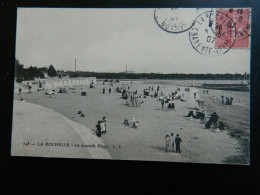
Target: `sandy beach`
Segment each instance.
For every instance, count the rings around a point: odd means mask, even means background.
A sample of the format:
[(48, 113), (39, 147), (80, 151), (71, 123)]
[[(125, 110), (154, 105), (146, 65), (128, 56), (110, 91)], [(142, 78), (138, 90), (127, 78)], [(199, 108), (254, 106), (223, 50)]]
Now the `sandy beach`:
[[(93, 89), (88, 86), (78, 86), (74, 93), (67, 88), (67, 93), (57, 93), (58, 89), (55, 90), (55, 94), (50, 97), (43, 91), (33, 92), (29, 94), (24, 93), (20, 95), (15, 93), (14, 99), (18, 100), (22, 97), (28, 102), (40, 105), (54, 110), (68, 118), (95, 131), (97, 121), (106, 115), (107, 123), (107, 133), (100, 138), (107, 147), (107, 149), (113, 159), (131, 160), (167, 161), (176, 162), (213, 163), (249, 164), (249, 93), (243, 92), (235, 92), (216, 90), (209, 90), (208, 94), (201, 92), (204, 90), (193, 87), (189, 93), (184, 91), (185, 87), (181, 87), (180, 93), (183, 93), (185, 102), (175, 100), (175, 110), (170, 110), (166, 108), (161, 108), (160, 101), (153, 97), (139, 98), (145, 103), (140, 107), (130, 107), (126, 106), (126, 100), (120, 98), (121, 94), (115, 92), (115, 88), (122, 85), (129, 86), (132, 91), (138, 90), (138, 95), (143, 94), (143, 89), (153, 85), (144, 81), (133, 81), (132, 86), (128, 80), (119, 83), (115, 83), (113, 87), (108, 83), (102, 86), (102, 82), (98, 82)], [(228, 129), (216, 134), (213, 128), (207, 130), (198, 118), (191, 121), (185, 116), (198, 105), (193, 96), (194, 91), (198, 94), (197, 97), (205, 101), (205, 110), (208, 117), (215, 111), (220, 117), (220, 121), (226, 122)], [(171, 133), (179, 134), (182, 139), (181, 148), (182, 153), (178, 154), (174, 152), (165, 152), (165, 141), (164, 136)], [(137, 130), (123, 125), (124, 119), (131, 121), (133, 116), (140, 122), (140, 126)], [(220, 104), (220, 95), (230, 96), (234, 97), (234, 102), (233, 106)], [(166, 84), (160, 84), (160, 89), (165, 95), (176, 90), (177, 86)], [(82, 111), (86, 117), (82, 118), (77, 112)], [(87, 96), (80, 96), (82, 91), (87, 91)], [(62, 141), (63, 138), (55, 137), (56, 141)], [(106, 93), (102, 94), (103, 87), (106, 87)], [(112, 94), (108, 93), (108, 88), (112, 88)], [(217, 97), (214, 103), (212, 100), (213, 96)], [(78, 142), (76, 136), (73, 142)]]

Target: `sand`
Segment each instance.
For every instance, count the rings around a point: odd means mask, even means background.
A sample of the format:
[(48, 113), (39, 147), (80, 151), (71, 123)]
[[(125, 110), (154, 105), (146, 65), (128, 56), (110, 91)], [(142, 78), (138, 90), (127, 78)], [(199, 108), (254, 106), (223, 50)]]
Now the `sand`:
[[(11, 156), (26, 156), (49, 157), (61, 157), (66, 158), (70, 157), (75, 158), (96, 158), (111, 159), (111, 157), (106, 149), (96, 147), (94, 148), (88, 146), (99, 145), (105, 145), (91, 130), (84, 126), (77, 123), (50, 109), (34, 104), (22, 101), (14, 100), (14, 112), (12, 136)], [(85, 147), (78, 147), (83, 145)]]
[[(76, 93), (72, 93), (72, 90), (67, 90), (68, 93), (61, 94), (56, 92), (54, 96), (50, 98), (42, 91), (19, 95), (15, 93), (15, 99), (22, 97), (28, 101), (54, 110), (76, 122), (88, 127), (94, 131), (96, 123), (105, 115), (107, 119), (107, 134), (101, 137), (102, 141), (109, 147), (107, 149), (113, 159), (132, 160), (143, 160), (160, 161), (183, 162), (208, 163), (239, 163), (248, 164), (248, 148), (248, 144), (241, 145), (241, 139), (230, 134), (236, 129), (245, 132), (244, 139), (249, 140), (249, 94), (241, 92), (231, 93), (234, 98), (234, 106), (222, 105), (217, 98), (217, 102), (212, 102), (211, 98), (216, 92), (216, 97), (220, 96), (218, 90), (209, 90), (210, 94), (204, 94), (201, 89), (191, 88), (191, 92), (185, 92), (183, 86), (180, 93), (184, 93), (184, 98), (186, 102), (175, 100), (176, 110), (162, 109), (159, 101), (155, 98), (148, 97), (140, 99), (145, 102), (142, 107), (135, 108), (125, 106), (126, 100), (121, 99), (121, 93), (115, 93), (115, 89), (117, 85), (122, 85), (122, 81), (120, 84), (116, 84), (112, 87), (108, 84), (97, 83), (94, 89), (90, 89), (89, 86), (85, 86), (77, 87)], [(193, 92), (197, 92), (200, 99), (205, 99), (206, 111), (209, 116), (214, 110), (220, 115), (220, 119), (229, 125), (230, 128), (217, 134), (213, 129), (205, 129), (203, 124), (198, 120), (189, 121), (185, 116), (190, 110), (197, 106), (193, 96)], [(182, 153), (178, 154), (174, 152), (164, 152), (165, 142), (164, 136), (171, 133), (179, 134), (182, 139), (181, 148)], [(131, 90), (138, 90), (138, 94), (142, 94), (143, 89), (151, 85), (141, 81), (134, 81), (132, 86), (129, 81), (124, 81), (125, 85), (129, 85)], [(124, 126), (123, 123), (126, 118), (131, 122), (133, 115), (140, 123), (140, 127), (136, 129)], [(170, 85), (161, 85), (160, 89), (165, 93), (169, 93), (176, 90), (176, 86)], [(85, 115), (84, 119), (77, 114), (80, 109)], [(80, 96), (81, 91), (86, 91), (89, 96)], [(102, 94), (102, 87), (106, 87), (106, 94)], [(108, 88), (112, 88), (112, 93), (108, 94)], [(240, 156), (240, 162), (236, 157)], [(237, 116), (240, 116), (238, 123)], [(238, 103), (238, 98), (241, 99)]]

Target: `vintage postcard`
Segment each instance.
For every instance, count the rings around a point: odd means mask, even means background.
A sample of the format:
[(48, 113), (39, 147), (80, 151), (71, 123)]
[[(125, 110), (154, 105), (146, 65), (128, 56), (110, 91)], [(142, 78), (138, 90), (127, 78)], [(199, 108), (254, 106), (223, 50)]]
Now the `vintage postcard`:
[(251, 8), (165, 8), (147, 9), (33, 8), (17, 8), (16, 53), (11, 156), (18, 156), (97, 159), (180, 162), (193, 163), (235, 164), (250, 165), (250, 56)]

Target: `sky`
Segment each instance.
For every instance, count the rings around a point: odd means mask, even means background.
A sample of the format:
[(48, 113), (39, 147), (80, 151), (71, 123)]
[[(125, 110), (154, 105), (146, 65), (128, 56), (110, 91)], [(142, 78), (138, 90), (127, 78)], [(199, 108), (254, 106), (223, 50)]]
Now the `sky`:
[(250, 72), (250, 49), (231, 49), (225, 54), (218, 56), (206, 56), (199, 53), (193, 48), (189, 40), (189, 31), (175, 34), (164, 31), (159, 27), (154, 18), (154, 9), (84, 9), (52, 8), (18, 8), (17, 15), (16, 46), (16, 57), (24, 67), (34, 66), (41, 67), (48, 67), (51, 63), (56, 70), (75, 71), (75, 57), (77, 62), (77, 71), (84, 71), (107, 72), (121, 72), (125, 71), (127, 66), (128, 70), (132, 70), (137, 73), (159, 73), (214, 73), (239, 73)]

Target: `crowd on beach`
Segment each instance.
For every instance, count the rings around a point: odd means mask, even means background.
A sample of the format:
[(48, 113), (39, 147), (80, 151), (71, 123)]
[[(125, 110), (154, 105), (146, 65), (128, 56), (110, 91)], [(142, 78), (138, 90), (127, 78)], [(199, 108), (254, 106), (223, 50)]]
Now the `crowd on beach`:
[[(111, 82), (107, 83), (103, 82), (102, 85), (102, 89), (101, 93), (106, 95), (106, 88), (108, 88), (108, 94), (112, 94), (112, 90), (115, 84), (115, 93), (121, 93), (121, 98), (126, 100), (126, 106), (139, 107), (145, 103), (145, 99), (140, 98), (156, 98), (159, 103), (162, 110), (166, 109), (171, 110), (176, 110), (176, 102), (178, 105), (178, 101), (186, 102), (185, 96), (180, 87), (178, 87), (170, 93), (164, 93), (160, 86), (161, 85), (153, 86), (149, 86), (143, 89), (142, 94), (138, 93), (138, 91), (134, 89), (134, 86), (131, 80), (130, 84), (119, 83), (121, 84)], [(217, 113), (213, 112), (208, 118), (204, 110), (204, 100), (199, 99), (197, 92), (192, 92), (191, 97), (193, 96), (196, 103), (197, 101), (198, 107), (195, 114), (192, 109), (187, 113), (188, 120), (199, 119), (201, 123), (205, 124), (205, 128), (209, 129), (212, 125), (216, 132), (220, 132), (220, 130), (224, 130), (225, 126), (223, 122), (219, 121), (219, 117)], [(181, 153), (180, 145), (182, 141), (178, 133), (175, 138), (173, 133), (165, 135), (165, 152), (169, 151), (174, 152)], [(96, 128), (96, 134), (99, 138), (107, 133), (107, 128), (106, 115), (102, 119), (97, 121)], [(131, 122), (127, 119), (123, 121), (124, 126), (136, 129), (140, 128), (140, 122), (135, 119), (135, 116), (133, 116)], [(221, 104), (232, 105), (233, 97), (224, 97), (222, 94), (221, 99)], [(90, 88), (96, 88), (93, 80), (90, 85)], [(190, 88), (187, 87), (183, 90), (186, 92), (191, 92)], [(31, 92), (31, 86), (28, 83), (27, 87), (30, 94)], [(208, 94), (210, 91), (206, 90), (202, 92)], [(22, 88), (19, 88), (19, 95), (22, 91)], [(80, 113), (82, 118), (85, 114)], [(214, 95), (213, 97), (213, 103), (215, 100)]]
[[(223, 121), (219, 121), (219, 117), (217, 113), (215, 112), (214, 112), (208, 117), (207, 117), (205, 112), (204, 109), (204, 100), (201, 100), (197, 98), (197, 93), (195, 92), (194, 91), (193, 96), (198, 105), (198, 107), (193, 108), (196, 110), (196, 114), (195, 115), (191, 109), (186, 117), (189, 117), (189, 120), (198, 119), (200, 119), (200, 123), (201, 123), (205, 124), (205, 128), (208, 129), (210, 129), (212, 125), (214, 129), (214, 131), (219, 133), (221, 130), (225, 130), (226, 126)], [(229, 98), (225, 98), (227, 99), (227, 103), (226, 104), (232, 105), (232, 103), (229, 103), (228, 102)], [(208, 95), (208, 90), (204, 90), (203, 93), (207, 93)], [(215, 96), (213, 96), (213, 102), (215, 102)], [(222, 100), (223, 100), (224, 96), (221, 96)], [(231, 96), (231, 102), (232, 102), (233, 98)], [(225, 103), (222, 101), (223, 105)], [(208, 118), (208, 120), (206, 119)]]

